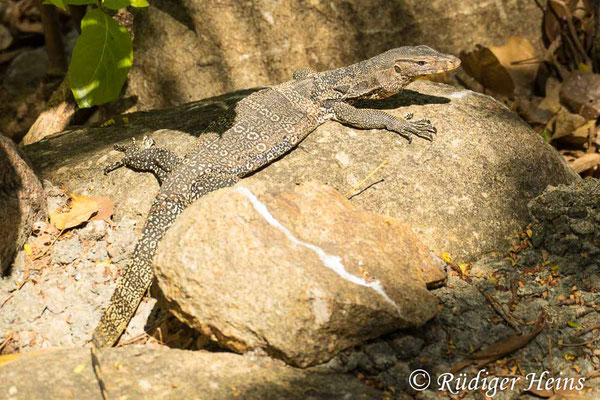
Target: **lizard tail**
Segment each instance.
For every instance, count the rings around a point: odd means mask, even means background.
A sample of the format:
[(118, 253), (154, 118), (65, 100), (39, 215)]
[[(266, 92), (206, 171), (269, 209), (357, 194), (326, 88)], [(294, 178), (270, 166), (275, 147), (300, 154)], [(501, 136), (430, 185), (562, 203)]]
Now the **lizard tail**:
[(109, 304), (93, 334), (93, 342), (99, 347), (109, 347), (114, 345), (127, 326), (130, 320), (133, 316), (140, 302), (151, 283), (153, 278), (152, 269), (149, 261), (138, 254), (142, 245), (141, 243), (136, 246), (132, 264), (127, 267), (125, 272), (118, 282)]
[[(152, 273), (149, 262), (137, 262), (130, 266), (119, 282), (111, 300), (110, 304), (93, 334), (91, 350), (91, 360), (94, 371), (101, 393), (103, 400), (109, 400), (108, 392), (103, 377), (99, 356), (99, 351), (100, 347), (112, 346), (117, 340), (126, 327), (129, 321), (133, 315), (141, 299), (152, 281)], [(134, 260), (141, 261), (139, 257), (134, 257)]]
[(153, 281), (152, 260), (159, 242), (167, 230), (173, 223), (176, 217), (183, 211), (184, 207), (181, 201), (164, 197), (157, 197), (149, 213), (140, 238), (134, 250), (131, 263), (125, 268), (125, 272), (118, 282), (109, 304), (93, 334), (93, 340), (98, 347), (108, 347), (114, 345), (132, 318), (141, 300)]
[(132, 318), (140, 302), (153, 280), (153, 273), (151, 263), (159, 241), (178, 215), (182, 212), (184, 208), (181, 202), (166, 199), (157, 197), (150, 211), (139, 240), (134, 251), (131, 263), (126, 269), (124, 274), (119, 280), (110, 302), (93, 334), (91, 352), (92, 363), (96, 377), (102, 393), (103, 400), (109, 400), (99, 360), (99, 348), (113, 346)]

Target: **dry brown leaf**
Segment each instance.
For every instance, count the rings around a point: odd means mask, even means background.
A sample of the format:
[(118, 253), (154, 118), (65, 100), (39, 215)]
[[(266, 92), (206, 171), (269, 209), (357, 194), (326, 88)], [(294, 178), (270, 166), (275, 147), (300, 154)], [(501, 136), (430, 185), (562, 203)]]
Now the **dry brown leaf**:
[(499, 341), (482, 350), (469, 355), (470, 360), (465, 360), (455, 364), (451, 369), (452, 374), (453, 373), (457, 372), (474, 363), (474, 360), (479, 360), (475, 362), (480, 367), (496, 360), (506, 355), (510, 354), (523, 347), (537, 335), (541, 331), (545, 324), (545, 313), (542, 313), (532, 330), (526, 334), (518, 334)]
[(98, 210), (97, 214), (93, 216), (90, 220), (92, 221), (99, 220), (105, 220), (108, 224), (112, 224), (111, 218), (114, 212), (114, 203), (109, 197), (103, 196), (97, 196), (92, 198), (97, 202), (98, 206)]
[(590, 153), (584, 155), (581, 157), (574, 160), (569, 163), (573, 170), (577, 173), (581, 173), (595, 167), (595, 166), (600, 165), (600, 153)]
[(581, 116), (579, 114), (571, 113), (563, 109), (553, 118), (551, 122), (552, 138), (553, 141), (571, 136), (575, 130), (582, 126), (586, 124), (587, 121)]
[(478, 44), (475, 50), (468, 52), (461, 52), (460, 57), (464, 71), (479, 82), (483, 86), (500, 94), (509, 95), (513, 93), (515, 87), (512, 78), (491, 50)]
[(560, 102), (568, 108), (572, 112), (580, 114), (587, 120), (596, 119), (600, 114), (600, 74), (595, 74), (588, 71), (577, 71), (568, 75), (563, 82), (560, 92)]
[[(527, 391), (539, 397), (546, 398), (551, 398), (558, 395), (565, 399), (584, 399), (588, 398), (583, 393), (583, 391), (574, 389), (565, 389), (543, 390), (539, 390), (535, 388), (532, 388)], [(578, 377), (575, 377), (575, 385), (577, 382)]]
[(511, 36), (503, 46), (490, 46), (489, 49), (493, 53), (500, 63), (506, 70), (512, 79), (513, 83), (518, 87), (529, 88), (536, 77), (540, 63), (536, 61), (535, 49), (525, 37), (519, 36)]
[(50, 223), (57, 227), (58, 229), (63, 230), (77, 226), (84, 222), (88, 221), (91, 216), (98, 211), (98, 204), (95, 199), (83, 195), (71, 194), (71, 204), (70, 202), (71, 210), (65, 213), (50, 213)]
[[(560, 25), (556, 18), (556, 14), (561, 18), (567, 17), (565, 10), (565, 8), (557, 4), (557, 2), (550, 1), (548, 6), (546, 8), (544, 15), (544, 32), (546, 36), (551, 42), (555, 40), (559, 35), (560, 31)], [(575, 9), (579, 0), (567, 0), (563, 2), (566, 4), (568, 10), (572, 13)]]

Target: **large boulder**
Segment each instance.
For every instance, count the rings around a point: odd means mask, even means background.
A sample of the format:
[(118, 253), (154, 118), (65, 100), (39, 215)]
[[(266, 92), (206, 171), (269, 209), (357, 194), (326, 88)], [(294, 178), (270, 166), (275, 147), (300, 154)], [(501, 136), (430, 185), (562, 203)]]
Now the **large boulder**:
[[(547, 185), (568, 184), (579, 180), (560, 155), (515, 114), (488, 96), (426, 81), (417, 81), (398, 95), (383, 101), (364, 102), (361, 106), (378, 107), (399, 116), (413, 111), (415, 118), (429, 118), (439, 131), (433, 142), (416, 139), (411, 145), (392, 132), (381, 130), (356, 130), (331, 121), (316, 129), (298, 148), (256, 174), (264, 181), (299, 183), (317, 179), (343, 193), (351, 192), (352, 202), (369, 211), (397, 218), (406, 223), (429, 248), (437, 252), (447, 252), (458, 259), (471, 260), (484, 253), (505, 250), (516, 236), (516, 231), (528, 223), (527, 202), (543, 192)], [(117, 118), (115, 125), (103, 128), (83, 128), (64, 133), (24, 148), (40, 176), (57, 184), (63, 183), (70, 192), (110, 196), (117, 203), (116, 218), (124, 215), (143, 221), (158, 189), (158, 184), (152, 175), (121, 169), (104, 176), (102, 170), (104, 166), (121, 158), (122, 154), (111, 150), (113, 143), (130, 144), (131, 137), (141, 138), (150, 132), (158, 144), (179, 154), (186, 153), (197, 135), (226, 107), (233, 106), (248, 90), (161, 111), (133, 113), (125, 119)], [(382, 168), (371, 174), (375, 169), (387, 161)]]
[(46, 196), (41, 183), (15, 144), (8, 138), (0, 134), (0, 261), (0, 277), (8, 270), (16, 251), (22, 247), (31, 233), (33, 223), (46, 220)]
[(578, 254), (583, 256), (586, 260), (585, 264), (593, 264), (597, 267), (600, 266), (600, 180), (591, 178), (574, 184), (548, 188), (543, 194), (530, 201), (528, 206), (532, 219), (532, 241), (534, 246), (543, 248), (551, 253), (562, 255), (567, 254)]
[[(181, 399), (246, 400), (261, 399), (268, 400), (291, 399), (320, 400), (335, 399), (353, 399), (368, 400), (381, 398), (382, 393), (363, 384), (352, 375), (337, 374), (317, 369), (300, 370), (288, 367), (279, 362), (266, 357), (242, 356), (230, 353), (212, 353), (201, 351), (192, 352), (165, 348), (139, 347), (131, 347), (102, 349), (101, 358), (104, 378), (111, 399)], [(91, 365), (89, 348), (69, 348), (64, 349), (48, 349), (42, 352), (25, 354), (14, 361), (0, 365), (0, 398), (16, 400), (23, 399), (100, 399), (100, 391)]]
[(433, 0), (375, 0), (293, 1), (255, 0), (245, 1), (227, 0), (216, 2), (196, 0), (154, 0), (151, 7), (138, 10), (135, 15), (134, 63), (130, 74), (127, 95), (137, 99), (137, 110), (169, 107), (243, 88), (283, 82), (290, 79), (294, 71), (307, 67), (324, 70), (350, 64), (398, 46), (425, 44), (442, 51), (457, 54), (476, 45), (502, 44), (509, 35), (524, 35), (534, 43), (538, 41), (543, 20), (541, 11), (532, 0), (492, 1)]
[(250, 179), (235, 186), (211, 193), (189, 207), (168, 232), (158, 249), (155, 261), (157, 280), (171, 311), (186, 324), (217, 340), (220, 345), (242, 353), (257, 347), (293, 365), (304, 367), (326, 361), (342, 350), (394, 330), (422, 325), (436, 314), (438, 300), (427, 290), (426, 284), (445, 280), (443, 268), (433, 260), (426, 248), (405, 225), (396, 220), (361, 211), (333, 189), (315, 182), (299, 185), (266, 183)]

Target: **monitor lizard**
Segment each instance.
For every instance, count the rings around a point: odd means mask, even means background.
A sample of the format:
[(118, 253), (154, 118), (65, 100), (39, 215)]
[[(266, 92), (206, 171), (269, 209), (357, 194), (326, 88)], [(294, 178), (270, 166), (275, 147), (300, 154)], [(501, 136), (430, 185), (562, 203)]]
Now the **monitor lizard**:
[(119, 281), (110, 302), (93, 334), (92, 343), (92, 359), (103, 396), (107, 396), (98, 360), (98, 347), (113, 346), (126, 327), (153, 279), (152, 260), (159, 242), (167, 230), (188, 205), (205, 194), (234, 184), (242, 178), (287, 153), (319, 126), (329, 120), (363, 129), (385, 129), (396, 133), (411, 142), (414, 136), (431, 141), (437, 129), (427, 120), (413, 120), (411, 115), (399, 118), (379, 110), (356, 108), (352, 105), (354, 100), (367, 98), (380, 99), (396, 94), (417, 77), (452, 70), (460, 65), (459, 59), (422, 45), (395, 48), (367, 60), (342, 68), (321, 72), (308, 68), (295, 72), (291, 81), (257, 91), (241, 100), (210, 124), (206, 132), (199, 136), (193, 148), (182, 158), (164, 149), (154, 146), (153, 140), (145, 139), (140, 146), (114, 146), (125, 154), (122, 160), (107, 167), (105, 173), (123, 166), (154, 173), (161, 184), (160, 190), (152, 205), (131, 260)]

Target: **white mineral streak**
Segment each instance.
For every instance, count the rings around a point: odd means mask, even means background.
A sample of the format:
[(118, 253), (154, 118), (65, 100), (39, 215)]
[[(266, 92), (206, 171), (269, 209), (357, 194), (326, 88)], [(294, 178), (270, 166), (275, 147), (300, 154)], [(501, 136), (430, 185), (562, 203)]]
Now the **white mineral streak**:
[(449, 95), (449, 97), (456, 99), (461, 99), (468, 96), (472, 94), (473, 93), (469, 90), (463, 90), (455, 92), (454, 92)]
[(399, 311), (397, 304), (386, 294), (379, 280), (368, 282), (362, 278), (348, 273), (341, 261), (340, 257), (328, 254), (318, 246), (299, 240), (271, 214), (265, 204), (261, 203), (255, 195), (248, 188), (241, 186), (237, 186), (236, 191), (248, 198), (255, 209), (268, 223), (285, 234), (289, 240), (296, 244), (307, 248), (315, 252), (322, 262), (324, 266), (330, 269), (344, 279), (357, 285), (367, 287), (378, 293), (384, 300), (392, 305)]

